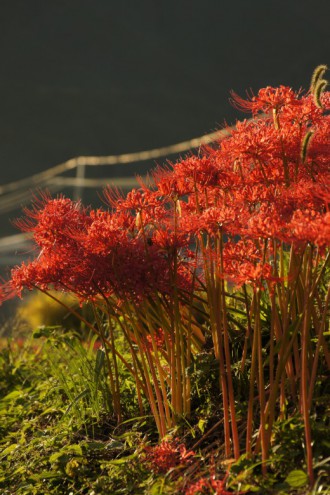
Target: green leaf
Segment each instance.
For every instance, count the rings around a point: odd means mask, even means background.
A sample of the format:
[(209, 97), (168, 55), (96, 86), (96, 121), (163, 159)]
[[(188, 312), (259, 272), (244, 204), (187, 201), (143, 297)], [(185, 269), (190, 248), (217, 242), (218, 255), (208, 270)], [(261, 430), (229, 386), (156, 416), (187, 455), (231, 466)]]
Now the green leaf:
[(2, 399), (4, 401), (11, 401), (16, 399), (22, 396), (23, 392), (22, 390), (15, 390), (11, 392)]
[[(260, 492), (261, 489), (258, 486), (249, 484), (241, 484), (240, 487), (241, 493), (248, 492), (256, 492), (254, 493)], [(234, 491), (233, 493), (235, 493)]]
[(308, 477), (306, 473), (304, 471), (300, 470), (292, 470), (288, 475), (285, 480), (286, 483), (290, 485), (290, 487), (294, 488), (298, 488), (304, 486), (308, 483)]
[(28, 478), (33, 481), (38, 481), (46, 479), (50, 479), (59, 477), (59, 473), (55, 471), (43, 471), (37, 474), (30, 474)]
[(73, 401), (70, 403), (64, 414), (64, 416), (66, 416), (76, 403), (81, 399), (89, 395), (89, 390), (87, 387), (86, 389), (82, 391), (79, 395), (75, 397)]
[(1, 459), (2, 458), (5, 457), (16, 449), (16, 448), (20, 445), (16, 443), (14, 444), (13, 444), (4, 449), (0, 454)]
[(64, 453), (72, 453), (78, 456), (82, 456), (83, 454), (81, 446), (78, 444), (73, 444), (68, 446), (64, 449), (62, 450), (66, 452)]
[(41, 416), (43, 416), (51, 414), (63, 413), (65, 411), (62, 409), (58, 409), (51, 406), (44, 410), (40, 415)]
[(26, 466), (20, 466), (12, 472), (14, 473), (12, 474), (19, 474), (26, 473), (27, 469)]
[(205, 424), (208, 422), (204, 419), (200, 419), (198, 422), (198, 425), (197, 425), (202, 434), (204, 433), (205, 429)]
[(64, 457), (67, 457), (67, 454), (66, 454), (62, 451), (52, 454), (49, 458), (49, 462), (52, 464), (56, 463)]
[(106, 448), (106, 444), (102, 442), (92, 441), (90, 442), (85, 442), (83, 445), (86, 450), (102, 450)]
[(164, 493), (164, 487), (165, 481), (164, 478), (156, 480), (156, 481), (152, 486), (149, 493), (151, 494), (149, 495), (160, 495)]
[(96, 334), (91, 338), (90, 343), (88, 349), (88, 355), (90, 358), (93, 354), (94, 352), (94, 346), (97, 339), (99, 338), (97, 334)]
[(61, 329), (61, 326), (55, 325), (53, 326), (41, 326), (37, 328), (38, 329), (33, 332), (33, 338), (37, 339), (41, 337), (45, 337), (48, 338), (54, 333), (54, 329), (55, 331)]
[(133, 459), (136, 457), (136, 454), (133, 454), (131, 455), (117, 459), (112, 460), (108, 462), (108, 464), (113, 465), (119, 465), (124, 464)]
[(80, 445), (78, 444), (73, 444), (65, 447), (58, 452), (57, 452), (53, 454), (49, 457), (49, 462), (53, 464), (58, 462), (66, 462), (71, 456), (75, 456), (82, 457), (83, 455), (82, 449)]
[(100, 377), (105, 358), (105, 353), (103, 350), (99, 349), (97, 351), (95, 366), (94, 374), (94, 378), (95, 384), (98, 384)]

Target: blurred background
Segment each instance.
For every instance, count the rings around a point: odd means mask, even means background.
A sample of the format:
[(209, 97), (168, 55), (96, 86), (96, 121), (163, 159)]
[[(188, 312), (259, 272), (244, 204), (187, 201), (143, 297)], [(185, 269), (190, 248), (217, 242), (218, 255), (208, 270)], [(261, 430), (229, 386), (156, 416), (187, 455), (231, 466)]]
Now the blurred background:
[[(200, 136), (245, 117), (232, 108), (228, 100), (231, 88), (244, 97), (246, 90), (258, 91), (263, 86), (284, 84), (296, 88), (308, 88), (313, 69), (319, 64), (329, 62), (330, 31), (329, 26), (330, 1), (324, 0), (256, 0), (238, 0), (230, 2), (221, 0), (77, 0), (37, 1), (33, 0), (1, 0), (0, 37), (0, 271), (3, 276), (9, 273), (8, 267), (29, 256), (31, 247), (18, 234), (10, 222), (20, 214), (21, 206), (28, 202), (35, 186), (44, 187), (46, 182), (38, 179), (15, 184), (19, 180), (32, 176), (78, 155), (114, 155), (162, 147)], [(61, 191), (70, 196), (83, 194), (84, 203), (101, 203), (97, 195), (106, 181), (121, 182), (124, 189), (133, 185), (135, 174), (144, 174), (156, 165), (154, 159), (132, 163), (87, 168), (78, 172), (89, 179), (93, 187), (75, 189), (67, 179), (76, 177), (77, 169), (61, 174), (67, 181), (47, 186), (55, 192)], [(157, 159), (157, 163), (165, 162), (166, 156)]]

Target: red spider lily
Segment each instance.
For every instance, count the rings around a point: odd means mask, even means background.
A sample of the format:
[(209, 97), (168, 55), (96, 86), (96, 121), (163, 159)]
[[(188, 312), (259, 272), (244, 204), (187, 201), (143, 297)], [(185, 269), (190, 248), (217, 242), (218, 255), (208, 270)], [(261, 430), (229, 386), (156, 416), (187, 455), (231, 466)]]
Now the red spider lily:
[(221, 230), (221, 233), (228, 233), (237, 234), (241, 231), (244, 220), (245, 213), (240, 205), (217, 207), (211, 207), (204, 210), (198, 222), (199, 231), (204, 231), (211, 235), (217, 235)]
[[(40, 210), (26, 210), (28, 216), (26, 220), (21, 221), (21, 226), (26, 230), (33, 231), (35, 238), (41, 249), (38, 258), (13, 270), (12, 275), (11, 286), (19, 295), (24, 287), (31, 289), (38, 286), (44, 290), (51, 287), (74, 292), (81, 300), (92, 299), (100, 293), (108, 295), (115, 293), (121, 298), (125, 297), (136, 301), (158, 291), (162, 293), (171, 293), (172, 279), (170, 272), (170, 266), (163, 254), (164, 245), (159, 245), (160, 237), (159, 233), (154, 245), (146, 247), (143, 236), (136, 230), (134, 217), (127, 212), (111, 213), (100, 210), (91, 211), (89, 217), (79, 204), (61, 197), (56, 199), (47, 198)], [(186, 284), (189, 271), (179, 267), (178, 283)], [(164, 243), (167, 238), (164, 233)]]
[[(154, 187), (143, 184), (125, 197), (108, 189), (103, 195), (111, 211), (85, 209), (80, 203), (60, 196), (54, 200), (46, 193), (29, 209), (25, 209), (26, 218), (16, 223), (22, 230), (32, 232), (39, 251), (35, 259), (14, 269), (10, 282), (0, 287), (0, 301), (20, 294), (24, 288), (56, 289), (72, 292), (82, 301), (91, 301), (121, 326), (131, 346), (132, 358), (129, 368), (141, 390), (146, 393), (160, 433), (164, 437), (167, 429), (174, 426), (176, 415), (189, 414), (190, 386), (186, 370), (190, 366), (193, 346), (191, 316), (201, 299), (205, 302), (204, 318), (208, 318), (221, 377), (226, 455), (238, 457), (241, 449), (235, 417), (235, 400), (231, 366), (232, 346), (229, 304), (232, 281), (244, 294), (237, 298), (247, 316), (247, 330), (242, 361), (242, 370), (247, 363), (246, 350), (252, 346), (254, 358), (251, 365), (246, 444), (250, 454), (253, 448), (252, 423), (255, 417), (256, 385), (258, 389), (262, 459), (267, 460), (271, 438), (271, 426), (276, 419), (278, 403), (286, 404), (286, 390), (290, 389), (290, 398), (304, 414), (309, 473), (312, 480), (311, 447), (309, 428), (309, 415), (318, 362), (323, 356), (330, 362), (330, 357), (323, 334), (325, 329), (328, 299), (315, 303), (314, 296), (323, 297), (324, 290), (317, 292), (324, 280), (330, 242), (330, 114), (330, 93), (323, 93), (317, 105), (312, 96), (282, 86), (264, 88), (247, 102), (235, 95), (236, 105), (253, 113), (254, 119), (237, 123), (230, 136), (210, 148), (201, 148), (196, 156), (192, 155), (154, 171)], [(261, 331), (260, 306), (268, 303), (272, 309), (269, 343), (269, 366), (263, 362)], [(178, 464), (186, 457), (180, 446), (166, 442), (157, 447), (165, 465)], [(150, 331), (161, 326), (172, 337), (171, 346), (166, 339), (166, 357), (171, 364), (170, 373), (164, 372), (162, 359), (150, 349), (164, 344), (163, 334), (157, 330), (151, 347)], [(213, 476), (200, 480), (200, 489), (226, 493), (224, 483)], [(269, 370), (269, 400), (265, 398), (263, 381)], [(115, 363), (118, 354), (113, 343), (111, 352)], [(114, 398), (120, 388), (111, 385)], [(148, 456), (157, 463), (156, 453)], [(143, 354), (144, 342), (147, 362)]]
[[(204, 477), (200, 478), (196, 483), (191, 484), (185, 492), (185, 495), (232, 495), (233, 492), (227, 491), (225, 487), (227, 482), (228, 474), (221, 480), (217, 479), (214, 473), (208, 478)], [(234, 491), (238, 494), (242, 494), (246, 492), (238, 491), (240, 492)]]
[(167, 198), (177, 199), (191, 192), (192, 190), (192, 186), (189, 181), (181, 177), (176, 177), (173, 171), (173, 166), (169, 167), (157, 167), (155, 171), (152, 174), (153, 179), (157, 188), (158, 193), (163, 196)]
[[(158, 350), (160, 350), (164, 349), (166, 341), (164, 331), (162, 328), (158, 328), (154, 333), (152, 336), (150, 334), (145, 337), (143, 345), (151, 352), (155, 351), (154, 350), (154, 347), (153, 342)], [(171, 344), (172, 346), (172, 336), (168, 334), (167, 338), (170, 346)]]
[(184, 232), (174, 231), (164, 224), (159, 226), (159, 228), (153, 232), (151, 239), (152, 243), (156, 246), (165, 251), (169, 252), (173, 252), (173, 250), (177, 250), (189, 246), (189, 236)]
[(207, 154), (209, 155), (199, 157), (195, 156), (188, 157), (184, 160), (177, 163), (174, 167), (174, 175), (178, 180), (187, 185), (187, 191), (193, 192), (197, 186), (202, 188), (205, 187), (220, 186), (225, 179), (226, 175), (219, 167), (212, 154)]
[(285, 125), (292, 128), (296, 127), (301, 129), (304, 132), (309, 127), (322, 124), (324, 121), (324, 110), (328, 109), (330, 105), (329, 93), (322, 93), (321, 100), (323, 107), (322, 109), (316, 106), (313, 96), (309, 94), (299, 97), (299, 93), (298, 93), (293, 105), (286, 105), (281, 108), (281, 125)]
[(315, 245), (322, 249), (324, 249), (330, 245), (330, 214), (328, 211), (324, 216), (313, 210), (296, 210), (293, 215), (291, 221), (288, 225), (287, 239), (296, 246), (306, 245), (308, 243)]
[(213, 493), (213, 489), (208, 479), (204, 477), (202, 477), (196, 482), (190, 485), (188, 489), (185, 491), (185, 495), (209, 495), (207, 494)]
[(269, 86), (259, 90), (258, 95), (250, 97), (250, 99), (244, 99), (232, 91), (232, 102), (234, 106), (240, 110), (251, 113), (255, 116), (258, 112), (268, 113), (274, 111), (278, 112), (284, 108), (291, 108), (299, 104), (299, 99), (300, 93), (296, 93), (289, 87), (281, 85), (280, 87), (276, 88)]
[(158, 474), (167, 473), (170, 469), (181, 466), (186, 466), (190, 464), (195, 454), (193, 451), (187, 451), (184, 444), (180, 443), (176, 440), (169, 441), (163, 440), (159, 445), (152, 447), (145, 447), (146, 455), (146, 460), (152, 471)]
[(134, 219), (134, 225), (139, 229), (146, 228), (149, 223), (153, 225), (164, 218), (168, 215), (167, 211), (165, 207), (165, 203), (158, 191), (153, 191), (147, 188), (147, 186), (143, 184), (139, 190), (133, 189), (125, 198), (115, 191), (115, 194), (111, 188), (106, 188), (103, 194), (106, 203), (112, 208), (112, 212), (115, 212), (120, 215), (125, 215)]
[(87, 210), (83, 208), (80, 202), (75, 202), (62, 196), (53, 199), (48, 195), (43, 195), (41, 199), (37, 199), (31, 209), (24, 208), (25, 218), (15, 221), (16, 225), (23, 231), (32, 232), (36, 243), (43, 249), (53, 249), (55, 244), (59, 244), (64, 248), (71, 249), (75, 248), (75, 243), (73, 233), (85, 230), (90, 220), (87, 214)]
[[(266, 164), (271, 160), (281, 156), (281, 149), (278, 131), (272, 127), (271, 119), (261, 119), (254, 121), (248, 121), (238, 122), (230, 137), (222, 141), (221, 146), (221, 154), (232, 161), (239, 160), (242, 165), (243, 171), (249, 172), (255, 168), (258, 170), (256, 160)], [(248, 175), (244, 178), (248, 179)]]
[(153, 336), (149, 335), (148, 334), (144, 340), (144, 344), (147, 349), (151, 352), (155, 351), (154, 350), (153, 343), (153, 340), (157, 349), (161, 349), (164, 347), (165, 343), (165, 337), (164, 332), (162, 328), (158, 328), (155, 332)]
[(322, 118), (313, 129), (314, 133), (308, 150), (306, 161), (306, 165), (308, 166), (314, 177), (314, 182), (316, 177), (319, 180), (323, 174), (329, 174), (330, 143), (330, 115), (323, 116)]
[(249, 284), (261, 288), (263, 287), (263, 281), (274, 281), (273, 272), (271, 265), (263, 261), (263, 254), (257, 246), (250, 240), (242, 240), (235, 243), (231, 241), (226, 243), (223, 251), (224, 267), (224, 276), (238, 286), (245, 284)]

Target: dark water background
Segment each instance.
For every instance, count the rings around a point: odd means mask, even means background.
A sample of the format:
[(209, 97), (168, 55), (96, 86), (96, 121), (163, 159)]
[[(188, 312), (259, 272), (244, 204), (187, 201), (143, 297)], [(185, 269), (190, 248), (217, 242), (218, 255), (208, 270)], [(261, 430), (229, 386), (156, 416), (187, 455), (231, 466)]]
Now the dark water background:
[(0, 183), (30, 175), (78, 154), (112, 154), (139, 150), (170, 144), (208, 132), (224, 121), (234, 121), (236, 114), (228, 102), (229, 90), (233, 89), (242, 94), (250, 87), (256, 91), (262, 86), (283, 84), (308, 87), (311, 73), (316, 65), (329, 61), (330, 32), (329, 28), (330, 2), (326, 0), (238, 0), (234, 1), (212, 0), (58, 0), (54, 1), (0, 0)]

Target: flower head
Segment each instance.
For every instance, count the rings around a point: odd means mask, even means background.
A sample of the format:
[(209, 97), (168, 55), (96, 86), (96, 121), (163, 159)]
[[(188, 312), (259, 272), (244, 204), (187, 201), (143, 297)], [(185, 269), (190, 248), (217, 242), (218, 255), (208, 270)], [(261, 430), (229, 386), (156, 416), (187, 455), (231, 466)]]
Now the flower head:
[(146, 455), (146, 461), (154, 472), (158, 474), (168, 472), (172, 468), (184, 465), (188, 465), (192, 461), (192, 457), (196, 454), (192, 451), (187, 451), (185, 446), (177, 440), (163, 440), (159, 445), (152, 447), (145, 447)]

